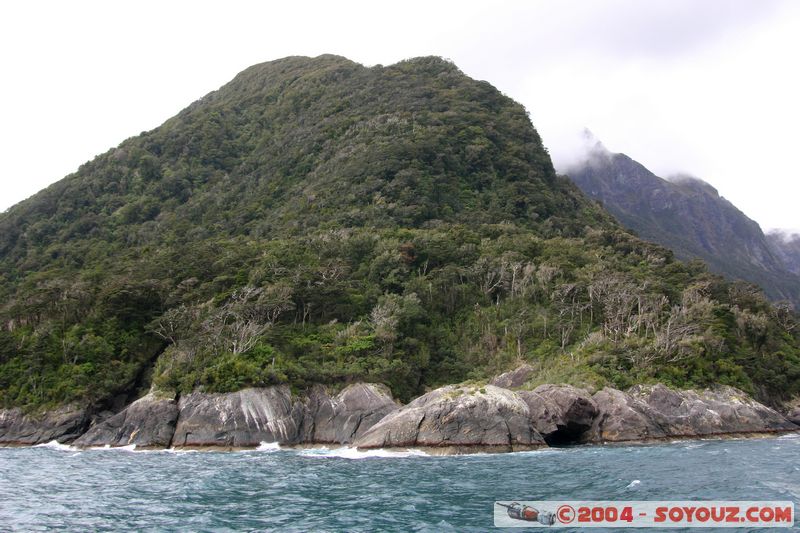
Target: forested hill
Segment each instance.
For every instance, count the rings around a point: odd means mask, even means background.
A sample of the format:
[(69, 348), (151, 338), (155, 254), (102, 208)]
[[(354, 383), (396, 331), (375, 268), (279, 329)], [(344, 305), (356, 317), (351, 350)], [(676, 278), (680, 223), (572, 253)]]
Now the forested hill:
[(701, 265), (676, 262), (668, 250), (639, 240), (619, 228), (610, 216), (555, 171), (524, 109), (485, 82), (472, 80), (442, 58), (421, 58), (369, 69), (335, 55), (312, 58), (293, 57), (250, 67), (225, 86), (193, 104), (155, 130), (133, 137), (0, 216), (0, 404), (38, 408), (72, 401), (114, 407), (153, 385), (164, 391), (224, 391), (286, 381), (299, 391), (314, 383), (340, 384), (355, 380), (383, 381), (405, 400), (439, 383), (480, 380), (525, 360), (541, 369), (535, 380), (621, 386), (656, 379), (679, 385), (730, 382), (771, 401), (797, 393), (800, 359), (794, 314), (771, 306), (755, 288), (709, 275)]
[(215, 234), (254, 236), (296, 235), (331, 227), (417, 227), (437, 221), (491, 223), (512, 219), (537, 230), (579, 231), (581, 222), (571, 215), (587, 206), (566, 183), (558, 183), (550, 160), (523, 107), (504, 96), (487, 83), (468, 79), (454, 65), (437, 58), (422, 58), (387, 67), (366, 68), (341, 57), (323, 56), (313, 59), (294, 57), (248, 68), (227, 85), (196, 102), (157, 129), (130, 140), (81, 167), (78, 172), (10, 210), (3, 222), (0, 252), (14, 260), (32, 253), (31, 245), (84, 242), (98, 237), (128, 245), (165, 237), (165, 232), (180, 240), (188, 228), (203, 227)]

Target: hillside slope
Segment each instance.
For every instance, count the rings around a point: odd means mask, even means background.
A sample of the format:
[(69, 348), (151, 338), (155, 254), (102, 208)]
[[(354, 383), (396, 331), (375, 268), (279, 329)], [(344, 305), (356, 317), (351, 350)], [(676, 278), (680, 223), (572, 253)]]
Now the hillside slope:
[(420, 58), (370, 69), (337, 56), (313, 58), (293, 57), (254, 66), (153, 130), (128, 140), (0, 216), (0, 404), (34, 409), (72, 402), (114, 411), (149, 387), (180, 392), (236, 390), (284, 382), (301, 391), (315, 383), (336, 385), (361, 380), (386, 383), (404, 401), (440, 384), (487, 377), (527, 360), (538, 368), (537, 379), (620, 386), (656, 379), (679, 385), (729, 382), (771, 400), (797, 392), (800, 360), (793, 315), (773, 307), (750, 286), (729, 283), (697, 266), (676, 262), (668, 250), (633, 238), (566, 178), (558, 176), (524, 109), (485, 82), (474, 81), (440, 58)]
[(623, 154), (610, 153), (598, 142), (588, 154), (585, 161), (572, 167), (567, 171), (571, 179), (590, 197), (599, 201), (625, 226), (641, 237), (672, 249), (683, 260), (703, 259), (713, 271), (757, 284), (774, 300), (787, 300), (800, 307), (800, 277), (789, 271), (783, 259), (755, 221), (751, 220), (707, 183), (689, 176), (680, 176), (668, 181), (656, 176), (642, 165)]

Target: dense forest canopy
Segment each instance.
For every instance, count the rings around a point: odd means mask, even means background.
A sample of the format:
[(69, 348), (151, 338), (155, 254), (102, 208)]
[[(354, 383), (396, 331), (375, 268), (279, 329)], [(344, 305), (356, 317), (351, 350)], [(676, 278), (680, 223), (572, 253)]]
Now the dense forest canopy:
[(35, 409), (66, 402), (110, 403), (154, 385), (166, 391), (229, 391), (252, 385), (289, 383), (298, 391), (314, 383), (339, 384), (360, 380), (384, 382), (404, 401), (437, 384), (484, 379), (526, 361), (539, 370), (530, 386), (547, 381), (596, 386), (658, 380), (680, 386), (729, 383), (774, 403), (799, 392), (800, 348), (795, 315), (787, 308), (771, 305), (755, 287), (710, 275), (701, 263), (679, 263), (667, 249), (634, 238), (555, 170), (524, 109), (487, 83), (469, 79), (448, 61), (430, 57), (367, 68), (335, 55), (315, 58), (292, 57), (252, 67), (157, 128), (128, 140), (0, 216), (0, 404)]

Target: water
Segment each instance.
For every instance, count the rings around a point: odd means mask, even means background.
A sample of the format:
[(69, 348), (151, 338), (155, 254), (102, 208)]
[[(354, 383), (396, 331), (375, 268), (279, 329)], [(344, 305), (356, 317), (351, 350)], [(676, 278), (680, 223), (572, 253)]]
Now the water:
[(0, 530), (30, 531), (264, 531), (484, 531), (493, 527), (493, 501), (514, 499), (667, 500), (706, 499), (792, 500), (800, 503), (800, 434), (768, 439), (682, 442), (645, 446), (575, 447), (509, 454), (442, 457), (380, 451), (363, 453), (350, 449), (279, 450), (272, 444), (250, 452), (210, 452), (138, 451), (126, 449), (80, 451), (61, 445), (0, 449)]

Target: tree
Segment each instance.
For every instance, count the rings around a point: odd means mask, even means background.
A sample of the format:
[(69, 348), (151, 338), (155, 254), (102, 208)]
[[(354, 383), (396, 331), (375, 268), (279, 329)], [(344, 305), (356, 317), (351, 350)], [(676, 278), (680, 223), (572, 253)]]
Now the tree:
[(264, 288), (246, 286), (233, 292), (227, 302), (217, 311), (204, 321), (203, 328), (206, 338), (219, 350), (239, 354), (246, 352), (254, 346), (262, 334), (274, 324), (282, 313), (293, 308), (291, 288), (285, 285), (271, 285)]
[(200, 312), (197, 307), (184, 305), (182, 305), (169, 309), (163, 314), (151, 323), (150, 328), (156, 335), (177, 347), (183, 339), (190, 337), (193, 328), (199, 316)]

